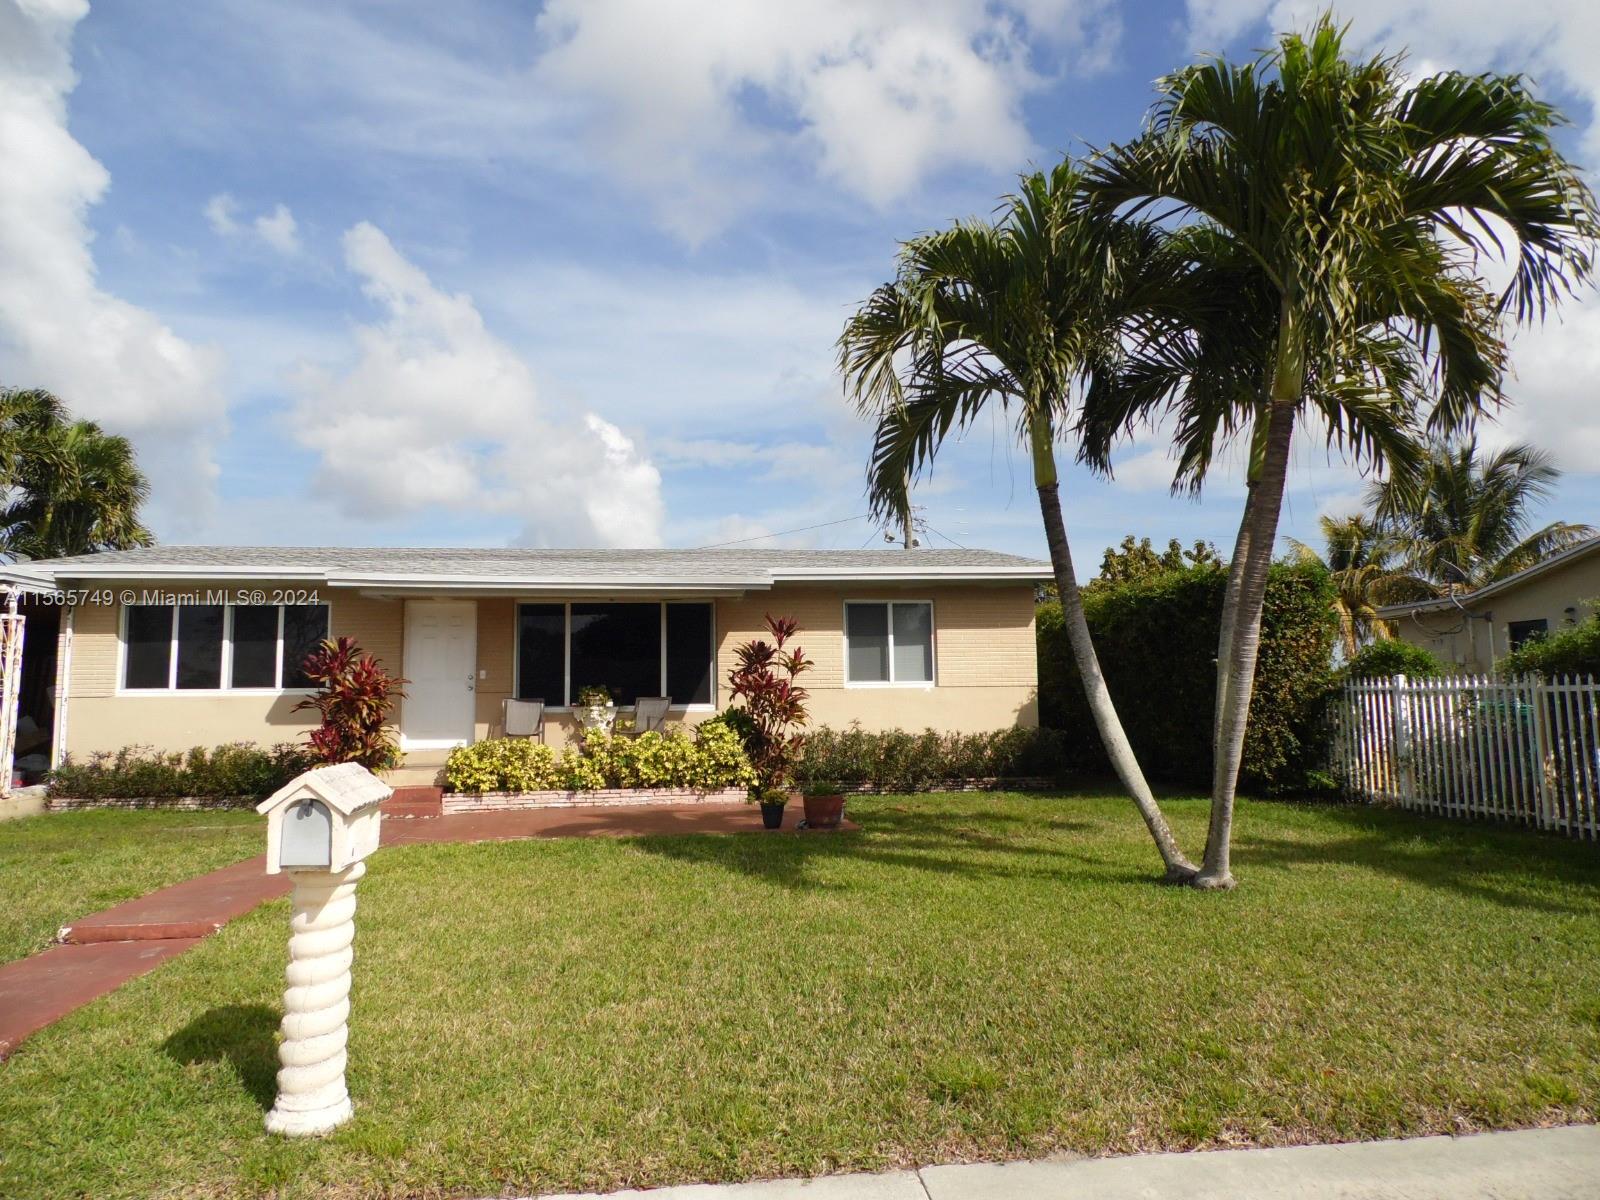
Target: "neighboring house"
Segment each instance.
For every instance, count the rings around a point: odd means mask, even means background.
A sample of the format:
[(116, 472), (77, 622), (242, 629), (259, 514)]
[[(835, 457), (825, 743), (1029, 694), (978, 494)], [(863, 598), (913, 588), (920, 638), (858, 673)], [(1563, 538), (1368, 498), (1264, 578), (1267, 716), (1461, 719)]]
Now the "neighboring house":
[(1378, 616), (1395, 623), (1398, 636), (1470, 671), (1489, 671), (1505, 655), (1529, 639), (1560, 631), (1589, 617), (1600, 603), (1600, 538), (1590, 539), (1557, 553), (1530, 568), (1479, 589), (1439, 599), (1379, 607)]
[(1047, 564), (985, 551), (307, 549), (162, 547), (15, 564), (0, 576), (65, 604), (57, 647), (54, 758), (142, 745), (174, 750), (238, 740), (267, 744), (300, 739), (311, 723), (293, 707), (307, 692), (296, 666), (322, 637), (348, 635), (409, 683), (395, 719), (413, 765), (441, 761), (449, 747), (499, 734), (507, 697), (539, 698), (548, 705), (547, 740), (560, 746), (572, 737), (571, 701), (583, 685), (606, 685), (624, 707), (640, 696), (671, 695), (673, 722), (694, 722), (728, 705), (726, 682), (736, 644), (764, 634), (763, 616), (793, 616), (803, 628), (798, 640), (816, 667), (804, 677), (815, 725), (978, 731), (1037, 723), (1034, 586), (1050, 576)]

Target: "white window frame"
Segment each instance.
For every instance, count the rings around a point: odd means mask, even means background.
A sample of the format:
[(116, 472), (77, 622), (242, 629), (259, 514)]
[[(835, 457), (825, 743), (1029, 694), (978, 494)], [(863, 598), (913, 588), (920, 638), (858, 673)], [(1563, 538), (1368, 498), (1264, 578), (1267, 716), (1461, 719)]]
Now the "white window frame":
[[(172, 611), (167, 682), (164, 687), (129, 687), (125, 685), (128, 644), (127, 638), (128, 612), (132, 605), (119, 605), (115, 696), (183, 696), (214, 697), (228, 695), (311, 695), (317, 690), (313, 687), (232, 687), (234, 603), (225, 603), (224, 610), (221, 662), (221, 686), (214, 688), (177, 688), (176, 683), (178, 647), (178, 611), (187, 605), (177, 604), (138, 607), (169, 607)], [(287, 604), (274, 605), (278, 611), (275, 659), (275, 679), (283, 679), (284, 636)], [(328, 636), (333, 636), (333, 605), (327, 601), (317, 601), (328, 610)]]
[[(938, 686), (938, 629), (936, 607), (932, 598), (904, 597), (893, 598), (877, 597), (850, 597), (843, 601), (841, 607), (841, 634), (844, 686), (848, 688), (911, 688), (928, 689)], [(931, 670), (929, 679), (900, 681), (894, 678), (894, 624), (892, 611), (886, 611), (887, 627), (887, 656), (890, 679), (886, 680), (851, 680), (850, 675), (850, 652), (848, 622), (848, 606), (868, 604), (890, 606), (925, 606), (929, 611)]]
[[(711, 609), (710, 636), (708, 649), (711, 672), (711, 700), (707, 703), (671, 704), (668, 711), (676, 713), (716, 712), (719, 691), (717, 649), (717, 606), (714, 600), (641, 600), (585, 599), (554, 601), (546, 597), (519, 597), (514, 602), (514, 627), (512, 697), (520, 695), (521, 643), (520, 607), (524, 605), (552, 606), (559, 603), (563, 610), (563, 698), (572, 695), (572, 609), (574, 604), (656, 603), (660, 610), (660, 667), (658, 675), (658, 695), (667, 696), (667, 605), (672, 604), (703, 604)], [(571, 713), (571, 704), (547, 704), (545, 711), (551, 713)], [(621, 711), (632, 711), (633, 706), (619, 706)]]

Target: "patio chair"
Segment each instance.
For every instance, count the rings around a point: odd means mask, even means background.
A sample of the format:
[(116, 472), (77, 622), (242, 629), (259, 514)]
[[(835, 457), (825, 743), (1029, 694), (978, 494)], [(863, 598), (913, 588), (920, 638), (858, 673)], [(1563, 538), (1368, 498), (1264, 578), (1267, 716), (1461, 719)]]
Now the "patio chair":
[(543, 699), (509, 699), (504, 702), (503, 728), (505, 736), (534, 738), (544, 742), (544, 725), (545, 703)]
[(671, 704), (671, 697), (641, 697), (636, 700), (633, 735), (636, 737), (646, 732), (663, 732), (664, 722)]

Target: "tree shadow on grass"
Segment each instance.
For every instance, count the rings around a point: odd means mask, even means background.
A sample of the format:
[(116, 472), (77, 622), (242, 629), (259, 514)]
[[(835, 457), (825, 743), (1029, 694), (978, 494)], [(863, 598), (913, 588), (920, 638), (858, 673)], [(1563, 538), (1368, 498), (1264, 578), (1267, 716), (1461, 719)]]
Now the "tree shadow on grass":
[[(1099, 883), (1149, 883), (1153, 877), (1090, 858), (1066, 846), (1043, 845), (1039, 838), (1098, 830), (1096, 822), (1054, 816), (1044, 819), (1001, 812), (931, 812), (910, 806), (884, 805), (861, 817), (862, 829), (833, 832), (792, 832), (800, 814), (786, 813), (784, 833), (718, 838), (696, 837), (643, 837), (634, 842), (643, 850), (672, 860), (722, 868), (797, 890), (825, 890), (841, 886), (819, 878), (815, 868), (821, 863), (841, 859), (978, 879), (1090, 879)], [(1089, 864), (1086, 869), (1066, 866), (1073, 862)]]
[[(1298, 839), (1243, 833), (1236, 840), (1236, 856), (1241, 865), (1262, 864), (1289, 866), (1344, 865), (1360, 867), (1404, 881), (1508, 907), (1568, 915), (1600, 914), (1600, 855), (1593, 846), (1513, 827), (1353, 805), (1318, 807), (1319, 816), (1348, 830), (1348, 836)], [(1573, 900), (1558, 899), (1548, 893), (1552, 885), (1578, 891)]]
[(279, 1023), (279, 1013), (264, 1004), (222, 1006), (208, 1010), (166, 1040), (161, 1048), (173, 1060), (184, 1065), (227, 1061), (245, 1089), (264, 1110), (270, 1108), (276, 1097), (277, 1046), (275, 1036)]

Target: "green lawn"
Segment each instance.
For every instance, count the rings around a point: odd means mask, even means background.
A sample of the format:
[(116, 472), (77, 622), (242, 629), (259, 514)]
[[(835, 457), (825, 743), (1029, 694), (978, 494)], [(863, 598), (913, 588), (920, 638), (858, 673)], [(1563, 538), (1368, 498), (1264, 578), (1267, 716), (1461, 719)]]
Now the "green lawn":
[(0, 822), (0, 963), (47, 948), (61, 926), (121, 902), (260, 852), (262, 819), (249, 810), (201, 812), (92, 810), (39, 816)]
[[(1242, 803), (1233, 894), (1201, 894), (1151, 883), (1156, 858), (1130, 805), (1108, 798), (957, 795), (851, 801), (861, 834), (603, 839), (390, 849), (377, 855), (361, 891), (350, 1076), (358, 1116), (324, 1142), (270, 1140), (260, 1124), (271, 1097), (288, 905), (276, 901), (180, 958), (34, 1037), (0, 1071), (0, 1195), (475, 1195), (799, 1174), (960, 1159), (1372, 1137), (1588, 1119), (1600, 1108), (1600, 857), (1591, 846), (1380, 811)], [(1199, 844), (1204, 805), (1180, 800), (1170, 810), (1187, 844)]]

